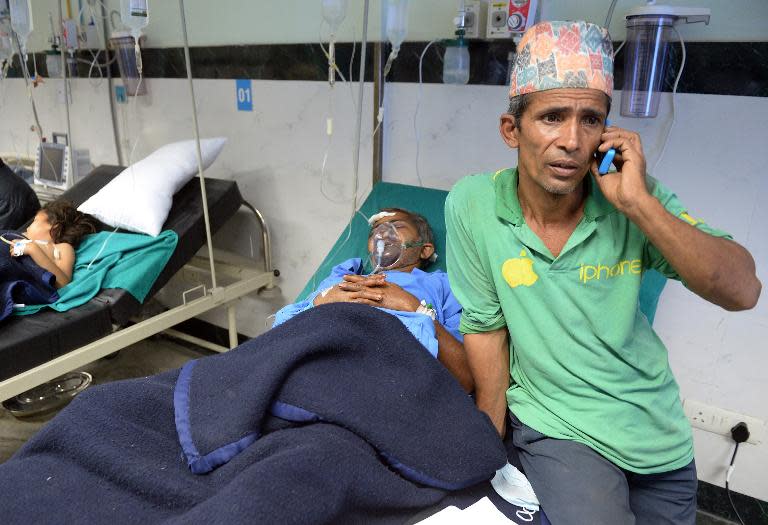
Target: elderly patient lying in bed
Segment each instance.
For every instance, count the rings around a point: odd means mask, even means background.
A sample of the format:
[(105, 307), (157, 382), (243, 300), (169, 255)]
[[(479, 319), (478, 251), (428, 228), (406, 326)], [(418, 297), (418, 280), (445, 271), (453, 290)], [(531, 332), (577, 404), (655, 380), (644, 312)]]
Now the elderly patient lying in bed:
[(358, 258), (350, 259), (334, 267), (330, 274), (306, 300), (286, 306), (276, 314), (275, 326), (308, 309), (323, 304), (345, 302), (365, 304), (379, 308), (396, 316), (406, 327), (452, 374), (466, 391), (471, 391), (473, 384), (464, 353), (463, 338), (458, 329), (461, 315), (461, 306), (451, 292), (446, 274), (442, 271), (426, 272), (421, 270), (436, 258), (432, 230), (424, 217), (416, 213), (397, 208), (387, 208), (372, 217), (368, 245), (373, 273), (364, 276), (364, 262)]

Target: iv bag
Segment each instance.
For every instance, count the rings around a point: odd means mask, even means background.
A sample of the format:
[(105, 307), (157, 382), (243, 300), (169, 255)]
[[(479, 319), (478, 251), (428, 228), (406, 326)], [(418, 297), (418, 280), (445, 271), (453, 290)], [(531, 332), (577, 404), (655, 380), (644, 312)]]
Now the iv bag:
[(337, 33), (339, 27), (345, 18), (347, 9), (347, 0), (322, 0), (321, 5), (321, 9), (323, 18), (329, 26), (333, 36)]
[(13, 30), (16, 34), (19, 40), (21, 54), (26, 56), (26, 46), (29, 36), (33, 29), (33, 23), (30, 0), (10, 0), (9, 6), (10, 10), (11, 26)]
[(141, 30), (148, 25), (148, 11), (147, 0), (121, 0), (121, 21), (137, 40)]
[(399, 49), (407, 34), (408, 28), (408, 0), (387, 0), (386, 7), (386, 33), (389, 41), (394, 49)]
[(660, 15), (638, 16), (627, 17), (627, 34), (625, 47), (624, 78), (621, 105), (621, 116), (647, 118), (657, 116), (663, 81), (665, 76), (674, 17)]

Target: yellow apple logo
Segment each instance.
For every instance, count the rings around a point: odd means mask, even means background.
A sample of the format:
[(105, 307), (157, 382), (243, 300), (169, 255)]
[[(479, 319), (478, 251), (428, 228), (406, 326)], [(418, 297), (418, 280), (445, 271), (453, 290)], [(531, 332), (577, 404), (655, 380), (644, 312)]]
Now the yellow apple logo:
[(538, 276), (533, 269), (533, 261), (526, 256), (525, 250), (521, 250), (520, 254), (520, 258), (512, 258), (505, 261), (502, 267), (502, 275), (510, 287), (514, 288), (518, 286), (531, 286), (538, 280)]
[(679, 215), (680, 219), (681, 218), (690, 224), (690, 225), (695, 226), (701, 222), (700, 220), (694, 218), (686, 212), (681, 212)]

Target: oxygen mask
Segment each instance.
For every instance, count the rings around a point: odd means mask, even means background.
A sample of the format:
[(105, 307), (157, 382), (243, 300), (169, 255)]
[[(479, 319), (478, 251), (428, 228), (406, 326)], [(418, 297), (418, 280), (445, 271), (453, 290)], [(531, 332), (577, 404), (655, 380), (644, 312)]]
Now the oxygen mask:
[(406, 253), (409, 248), (421, 246), (425, 243), (418, 241), (405, 241), (401, 236), (395, 224), (388, 222), (384, 222), (373, 228), (369, 238), (372, 239), (372, 244), (370, 257), (371, 261), (375, 268), (372, 273), (377, 273), (381, 271), (396, 269), (407, 264), (407, 257)]

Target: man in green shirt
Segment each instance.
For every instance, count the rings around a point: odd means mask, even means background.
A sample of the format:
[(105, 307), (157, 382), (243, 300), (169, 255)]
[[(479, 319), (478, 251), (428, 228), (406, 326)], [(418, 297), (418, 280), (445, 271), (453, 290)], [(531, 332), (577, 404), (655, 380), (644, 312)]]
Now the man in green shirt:
[[(672, 192), (645, 174), (646, 164), (640, 137), (634, 132), (606, 125), (612, 91), (612, 47), (606, 30), (586, 22), (545, 22), (532, 27), (522, 39), (512, 76), (509, 111), (501, 116), (500, 130), (503, 140), (518, 151), (518, 168), (464, 178), (453, 188), (446, 202), (449, 280), (463, 310), (460, 328), (475, 386), (476, 402), (503, 434), (509, 407), (513, 442), (543, 510), (554, 524), (695, 523), (696, 478), (690, 427), (682, 411), (678, 389), (670, 369), (665, 347), (637, 307), (642, 273), (651, 268), (680, 281), (698, 295), (731, 311), (754, 307), (761, 291), (752, 256), (725, 234), (692, 217)], [(595, 153), (614, 148), (616, 171), (600, 176)]]

